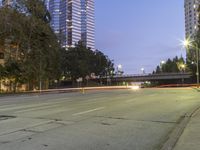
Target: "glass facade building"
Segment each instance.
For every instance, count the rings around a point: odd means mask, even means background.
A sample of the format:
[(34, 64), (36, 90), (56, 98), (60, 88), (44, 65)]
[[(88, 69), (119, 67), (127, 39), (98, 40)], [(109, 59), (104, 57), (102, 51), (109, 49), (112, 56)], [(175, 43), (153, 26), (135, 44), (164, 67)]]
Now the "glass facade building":
[[(62, 47), (68, 48), (69, 47), (73, 47), (77, 42), (81, 40), (85, 45), (85, 46), (89, 47), (93, 50), (95, 50), (95, 29), (94, 8), (94, 0), (45, 0), (45, 2), (46, 6), (50, 13), (51, 17), (51, 22), (50, 24), (52, 28), (56, 34), (57, 35)], [(2, 1), (2, 5), (11, 5), (11, 6), (17, 1), (15, 0), (0, 0), (1, 3)]]
[[(200, 5), (200, 0), (186, 0), (184, 1), (185, 15), (185, 36), (186, 40), (188, 38), (191, 40), (193, 40), (196, 34), (199, 29), (199, 14), (198, 9)], [(187, 59), (192, 62), (193, 60), (193, 63), (196, 59), (196, 51), (191, 48), (190, 47), (187, 51)]]
[(60, 20), (60, 24), (61, 38), (59, 38), (63, 41), (61, 42), (63, 47), (71, 47), (80, 40), (81, 40), (81, 20), (80, 15), (81, 11), (80, 0), (61, 0), (60, 11), (61, 11)]
[(55, 33), (58, 34), (59, 34), (60, 30), (60, 22), (59, 24), (60, 20), (60, 0), (51, 0), (47, 1), (47, 8), (49, 9), (51, 17), (51, 26)]
[(94, 20), (95, 22), (94, 15), (94, 0), (81, 0), (81, 38), (83, 39), (82, 41), (89, 47), (94, 48), (95, 46), (95, 42), (94, 44), (95, 38), (95, 24)]
[(185, 12), (185, 29), (186, 37), (190, 37), (190, 38), (194, 37), (194, 36), (196, 33), (198, 29), (198, 19), (199, 17), (198, 8), (200, 4), (200, 0), (185, 0), (184, 4)]
[(48, 8), (52, 18), (51, 25), (51, 26), (55, 33), (59, 35), (59, 39), (62, 46), (63, 47), (67, 48), (69, 47), (73, 47), (77, 42), (81, 40), (86, 46), (91, 48), (93, 51), (95, 48), (95, 38), (94, 7), (94, 0), (48, 0), (47, 4), (47, 8)]
[(10, 5), (8, 6), (13, 6), (16, 2), (16, 0), (2, 0), (2, 5), (4, 6), (8, 5), (6, 6)]

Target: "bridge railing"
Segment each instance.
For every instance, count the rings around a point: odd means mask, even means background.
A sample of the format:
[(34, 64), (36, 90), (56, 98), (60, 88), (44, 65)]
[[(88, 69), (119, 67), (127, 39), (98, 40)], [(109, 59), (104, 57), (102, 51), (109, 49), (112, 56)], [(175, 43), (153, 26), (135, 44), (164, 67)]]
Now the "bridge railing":
[(115, 79), (115, 77), (119, 78), (122, 77), (120, 78), (127, 77), (143, 77), (158, 76), (170, 76), (185, 75), (191, 75), (191, 73), (187, 72), (185, 72), (181, 73), (183, 72), (180, 72), (176, 73), (164, 73), (154, 74), (148, 73), (150, 74), (134, 74), (120, 75), (113, 76)]

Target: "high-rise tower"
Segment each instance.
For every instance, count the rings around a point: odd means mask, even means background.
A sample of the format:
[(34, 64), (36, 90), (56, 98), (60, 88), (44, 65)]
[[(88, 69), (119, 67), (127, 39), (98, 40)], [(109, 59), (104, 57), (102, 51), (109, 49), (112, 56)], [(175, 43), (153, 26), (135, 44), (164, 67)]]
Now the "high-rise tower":
[(16, 0), (2, 0), (2, 5), (5, 6), (13, 6), (16, 2)]
[(81, 37), (81, 7), (80, 0), (61, 0), (60, 11), (61, 12), (60, 19), (60, 28), (61, 34), (60, 34), (62, 42), (62, 46), (65, 47), (70, 47), (72, 46), (80, 40), (82, 40)]
[(186, 37), (188, 37), (193, 38), (195, 35), (198, 29), (198, 21), (199, 15), (198, 10), (200, 2), (200, 0), (185, 0), (184, 4), (185, 10), (185, 31)]
[(95, 48), (95, 38), (94, 33), (95, 35), (94, 27), (95, 29), (94, 20), (94, 0), (48, 0), (49, 2), (47, 6), (47, 9), (48, 7), (52, 18), (51, 25), (56, 34), (59, 36), (59, 39), (62, 46), (66, 48), (74, 46), (74, 44), (81, 40), (87, 47), (89, 47), (94, 50)]
[(89, 47), (94, 48), (95, 46), (95, 35), (94, 37), (95, 33), (95, 27), (94, 10), (94, 0), (81, 0), (81, 38), (84, 43)]
[(58, 34), (59, 34), (60, 30), (60, 0), (49, 0), (47, 1), (46, 2), (47, 6), (47, 10), (48, 8), (51, 16), (51, 26), (55, 33)]
[[(195, 37), (199, 29), (199, 14), (198, 10), (200, 5), (200, 0), (185, 0), (184, 4), (185, 10), (185, 36), (187, 40), (188, 38), (192, 41)], [(187, 51), (187, 60), (191, 62), (192, 64), (192, 62), (196, 62), (197, 60), (197, 51), (192, 47), (190, 47)]]

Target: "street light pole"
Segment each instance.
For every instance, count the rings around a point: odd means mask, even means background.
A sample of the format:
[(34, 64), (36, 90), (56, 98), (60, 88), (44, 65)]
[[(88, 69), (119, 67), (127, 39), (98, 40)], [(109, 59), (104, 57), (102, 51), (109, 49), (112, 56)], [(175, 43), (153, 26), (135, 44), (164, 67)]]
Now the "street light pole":
[(199, 88), (199, 51), (198, 44), (195, 42), (190, 41), (189, 39), (185, 39), (183, 42), (183, 45), (187, 48), (191, 46), (194, 48), (195, 48), (196, 52), (196, 64), (197, 62), (196, 67), (197, 65), (196, 72), (197, 84), (197, 88)]
[(41, 76), (42, 74), (41, 69), (42, 71), (42, 67), (41, 64), (42, 66), (41, 61), (41, 48), (40, 50), (40, 55), (39, 68), (39, 90), (41, 94), (42, 90), (42, 83), (41, 79), (42, 77)]
[(199, 88), (199, 50), (197, 46), (197, 43), (196, 46), (196, 53), (197, 57), (196, 55), (197, 59), (196, 57), (197, 61), (197, 70), (196, 74), (197, 78), (197, 88)]

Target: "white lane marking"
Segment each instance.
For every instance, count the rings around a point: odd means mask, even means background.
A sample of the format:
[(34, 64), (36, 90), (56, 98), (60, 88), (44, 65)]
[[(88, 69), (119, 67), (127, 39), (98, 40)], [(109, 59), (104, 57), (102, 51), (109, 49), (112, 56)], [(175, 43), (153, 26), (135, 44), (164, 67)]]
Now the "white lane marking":
[(49, 120), (45, 121), (42, 121), (38, 123), (29, 125), (24, 127), (17, 127), (17, 128), (6, 131), (1, 132), (0, 135), (1, 136), (13, 133), (14, 132), (16, 132), (22, 130), (31, 128), (36, 127), (42, 125), (53, 123), (55, 121)]
[(0, 98), (0, 101), (12, 101), (17, 99), (18, 100), (22, 100), (34, 98), (39, 98), (39, 96), (25, 96), (27, 97), (21, 96), (17, 96), (13, 97), (15, 96), (12, 97)]
[(0, 108), (1, 110), (1, 108), (5, 108), (9, 107), (16, 106), (16, 104), (3, 104), (5, 105), (1, 105)]
[(61, 104), (65, 102), (70, 102), (74, 100), (70, 100), (66, 101), (67, 100), (61, 101), (56, 101), (57, 100), (64, 100), (62, 99), (56, 99), (54, 100), (57, 102), (46, 102), (44, 103), (30, 104), (22, 106), (16, 104), (15, 107), (1, 108), (0, 107), (0, 111), (7, 111), (19, 109), (24, 109), (33, 108), (39, 106), (37, 107), (42, 107), (52, 105)]
[(16, 113), (20, 113), (32, 111), (41, 110), (45, 109), (52, 108), (60, 106), (61, 105), (50, 105), (52, 106), (46, 106), (37, 108), (33, 108), (26, 110), (22, 110), (14, 112)]
[(51, 97), (40, 97), (39, 95), (37, 96), (32, 96), (26, 97), (22, 97), (18, 96), (20, 97), (16, 97), (8, 98), (10, 97), (4, 98), (0, 98), (0, 103), (3, 102), (14, 102), (16, 100), (21, 100), (32, 99), (33, 100), (42, 99), (51, 101), (51, 100), (69, 100), (69, 98), (67, 97), (61, 98), (57, 98), (55, 96), (55, 99), (52, 97), (50, 98), (52, 99), (48, 99)]
[(136, 101), (137, 98), (133, 98), (125, 101), (128, 103), (132, 102), (135, 101)]
[(146, 95), (152, 97), (153, 97), (157, 95), (158, 94), (149, 94), (151, 95)]
[[(137, 98), (141, 98), (141, 96), (133, 98), (125, 101), (128, 103), (133, 102), (137, 100)], [(146, 98), (151, 97), (157, 96), (157, 94), (151, 94), (146, 96), (148, 97)]]
[(76, 116), (88, 113), (100, 110), (105, 109), (105, 107), (100, 107), (98, 108), (89, 110), (77, 113), (73, 114), (72, 115), (72, 116)]

